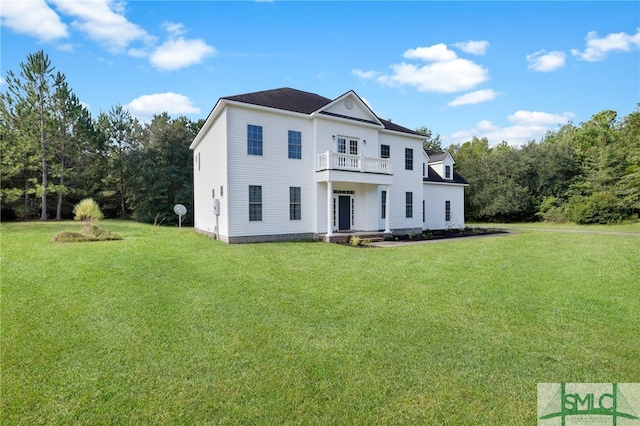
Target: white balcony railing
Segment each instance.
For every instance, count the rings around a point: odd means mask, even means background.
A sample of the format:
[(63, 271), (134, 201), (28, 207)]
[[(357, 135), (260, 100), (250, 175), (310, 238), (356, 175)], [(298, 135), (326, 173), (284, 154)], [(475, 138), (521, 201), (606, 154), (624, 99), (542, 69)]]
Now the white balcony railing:
[(374, 173), (391, 174), (391, 164), (390, 160), (385, 158), (367, 157), (360, 155), (354, 155), (338, 153), (329, 151), (318, 155), (318, 171), (323, 170), (341, 170), (362, 172), (369, 173)]

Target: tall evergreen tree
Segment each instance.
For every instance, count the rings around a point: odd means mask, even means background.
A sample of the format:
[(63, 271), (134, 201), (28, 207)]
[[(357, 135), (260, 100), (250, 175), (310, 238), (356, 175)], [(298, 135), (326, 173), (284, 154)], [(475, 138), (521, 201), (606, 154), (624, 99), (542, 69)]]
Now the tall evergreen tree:
[(202, 124), (195, 124), (183, 116), (172, 120), (166, 112), (159, 115), (155, 115), (150, 123), (144, 127), (141, 149), (133, 153), (131, 159), (133, 168), (135, 172), (131, 178), (129, 203), (137, 220), (150, 223), (157, 222), (171, 223), (177, 221), (172, 209), (175, 204), (180, 203), (186, 205), (188, 212), (182, 223), (189, 223), (192, 217), (193, 195), (193, 167), (189, 146)]
[(69, 87), (64, 75), (58, 73), (55, 78), (55, 91), (52, 104), (53, 124), (55, 131), (55, 138), (52, 147), (55, 154), (53, 158), (52, 173), (58, 180), (57, 184), (51, 184), (51, 191), (57, 193), (56, 219), (62, 219), (63, 198), (73, 189), (68, 185), (73, 183), (73, 179), (81, 172), (75, 168), (80, 162), (81, 157), (88, 154), (83, 146), (85, 138), (89, 137), (90, 131), (85, 127), (90, 121), (90, 114)]
[(108, 113), (100, 113), (96, 124), (98, 129), (105, 135), (108, 170), (105, 180), (105, 186), (114, 188), (118, 203), (119, 217), (126, 217), (128, 213), (126, 202), (128, 195), (128, 189), (127, 182), (131, 174), (131, 170), (129, 166), (129, 157), (132, 151), (136, 150), (138, 145), (135, 135), (135, 131), (136, 123), (128, 111), (120, 105), (111, 108)]
[[(49, 57), (42, 50), (32, 54), (27, 55), (27, 61), (20, 64), (21, 72), (18, 78), (11, 70), (7, 74), (7, 92), (2, 94), (1, 111), (3, 124), (7, 126), (4, 132), (9, 140), (3, 145), (3, 155), (7, 154), (15, 163), (23, 166), (14, 166), (9, 172), (15, 175), (16, 171), (22, 167), (24, 185), (25, 209), (28, 215), (29, 195), (34, 192), (32, 186), (35, 182), (35, 192), (41, 196), (41, 220), (47, 220), (47, 199), (49, 191), (50, 153), (49, 145), (51, 138), (49, 132), (50, 118), (51, 90), (54, 83), (53, 69)], [(32, 163), (33, 156), (37, 156), (41, 173), (39, 183), (30, 173), (34, 167)], [(13, 195), (18, 192), (14, 190)]]

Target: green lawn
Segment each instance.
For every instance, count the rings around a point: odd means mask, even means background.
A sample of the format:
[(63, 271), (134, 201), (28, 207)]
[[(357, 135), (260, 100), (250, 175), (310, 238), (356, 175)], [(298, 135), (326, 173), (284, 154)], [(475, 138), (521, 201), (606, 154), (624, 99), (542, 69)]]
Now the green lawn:
[(80, 228), (76, 223), (1, 223), (1, 367), (1, 425), (63, 424), (213, 424), (415, 425), (420, 424), (536, 424), (536, 384), (542, 382), (640, 382), (640, 236), (558, 233), (526, 230), (515, 234), (388, 248), (357, 248), (321, 243), (225, 245), (187, 229), (154, 227), (131, 222), (105, 221), (101, 226), (124, 237), (122, 241), (59, 244), (50, 242), (58, 230)]

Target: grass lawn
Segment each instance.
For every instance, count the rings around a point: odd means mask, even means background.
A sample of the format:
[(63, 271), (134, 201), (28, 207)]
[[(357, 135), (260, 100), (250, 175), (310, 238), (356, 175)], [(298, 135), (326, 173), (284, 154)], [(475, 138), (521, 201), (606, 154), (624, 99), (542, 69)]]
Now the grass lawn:
[(105, 221), (101, 226), (124, 237), (122, 241), (52, 244), (56, 232), (81, 226), (74, 223), (1, 223), (1, 425), (59, 424), (218, 424), (414, 425), (419, 424), (536, 424), (536, 383), (547, 382), (640, 382), (640, 240), (639, 236), (559, 233), (526, 230), (514, 235), (465, 239), (392, 248), (359, 248), (321, 243), (290, 243), (227, 245), (195, 233), (190, 229), (165, 228), (120, 221)]

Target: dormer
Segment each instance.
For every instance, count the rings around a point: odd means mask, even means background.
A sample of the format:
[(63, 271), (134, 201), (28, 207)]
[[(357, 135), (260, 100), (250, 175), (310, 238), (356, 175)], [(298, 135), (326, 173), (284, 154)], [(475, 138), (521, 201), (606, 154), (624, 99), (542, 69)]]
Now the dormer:
[(433, 171), (442, 179), (446, 181), (454, 181), (454, 169), (453, 169), (455, 162), (452, 156), (447, 152), (438, 153), (433, 151), (425, 151), (428, 159), (428, 166), (427, 171), (429, 168)]

